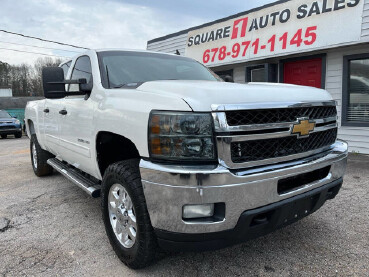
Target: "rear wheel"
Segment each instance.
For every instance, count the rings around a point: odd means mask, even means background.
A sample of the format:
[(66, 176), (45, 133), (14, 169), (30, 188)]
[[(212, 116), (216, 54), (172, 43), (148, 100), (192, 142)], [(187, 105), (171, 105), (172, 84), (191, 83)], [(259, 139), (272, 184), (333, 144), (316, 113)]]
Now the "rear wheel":
[(3, 139), (6, 139), (7, 137), (7, 135), (1, 135), (2, 140)]
[(115, 252), (122, 262), (131, 268), (142, 268), (150, 264), (154, 257), (156, 249), (156, 240), (147, 209), (138, 166), (138, 159), (117, 162), (111, 165), (106, 169), (102, 184), (102, 214), (107, 235)]
[(53, 155), (47, 151), (43, 150), (40, 146), (37, 140), (36, 134), (32, 134), (34, 135), (31, 135), (30, 145), (31, 159), (33, 169), (35, 174), (39, 177), (49, 175), (53, 172), (53, 168), (49, 165), (48, 166), (47, 161), (48, 159), (53, 157)]

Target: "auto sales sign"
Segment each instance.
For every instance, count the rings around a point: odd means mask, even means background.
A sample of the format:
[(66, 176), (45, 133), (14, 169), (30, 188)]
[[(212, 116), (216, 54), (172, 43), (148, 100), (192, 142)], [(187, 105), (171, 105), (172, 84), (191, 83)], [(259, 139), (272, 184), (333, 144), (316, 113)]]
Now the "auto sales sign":
[(318, 1), (308, 0), (298, 0), (288, 1), (284, 0), (275, 5), (271, 6), (234, 18), (188, 32), (186, 51), (186, 56), (191, 57), (207, 65), (218, 65), (261, 58), (293, 53), (315, 49), (321, 49), (356, 41), (360, 40), (363, 8), (363, 0), (322, 0)]

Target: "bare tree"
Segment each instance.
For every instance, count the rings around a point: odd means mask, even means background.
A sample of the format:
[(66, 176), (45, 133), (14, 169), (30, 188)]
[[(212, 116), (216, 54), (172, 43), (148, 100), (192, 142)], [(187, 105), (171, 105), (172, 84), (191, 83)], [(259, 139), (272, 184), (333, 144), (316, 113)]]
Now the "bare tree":
[(59, 58), (43, 57), (37, 59), (34, 65), (23, 64), (19, 65), (10, 65), (6, 63), (0, 62), (0, 86), (6, 87), (11, 86), (14, 96), (41, 96), (43, 95), (41, 75), (42, 67), (57, 66), (63, 61)]
[(4, 63), (0, 61), (0, 87), (6, 87), (10, 86), (10, 74), (11, 66), (9, 64), (5, 63)]
[(43, 94), (42, 86), (42, 82), (41, 75), (43, 66), (44, 67), (54, 67), (59, 65), (63, 60), (59, 58), (43, 57), (37, 59), (33, 67), (32, 86), (32, 90), (33, 89), (32, 93), (38, 96), (44, 95)]

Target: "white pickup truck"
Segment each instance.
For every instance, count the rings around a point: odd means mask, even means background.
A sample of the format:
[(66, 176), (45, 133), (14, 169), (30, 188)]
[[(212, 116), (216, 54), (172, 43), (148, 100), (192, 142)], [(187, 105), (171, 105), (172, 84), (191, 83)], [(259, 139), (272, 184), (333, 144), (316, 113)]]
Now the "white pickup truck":
[(27, 103), (25, 118), (30, 144), (32, 165), (36, 176), (49, 175), (55, 169), (92, 196), (97, 197), (101, 195), (102, 215), (108, 237), (118, 257), (131, 268), (145, 267), (152, 259), (159, 247), (166, 250), (206, 250), (227, 246), (260, 236), (296, 221), (316, 211), (329, 199), (334, 198), (340, 189), (347, 162), (347, 144), (337, 139), (337, 115), (335, 103), (325, 90), (292, 85), (260, 83), (238, 84), (223, 81), (208, 69), (194, 60), (180, 56), (143, 51), (91, 50), (57, 67), (43, 68), (43, 82), (45, 99)]

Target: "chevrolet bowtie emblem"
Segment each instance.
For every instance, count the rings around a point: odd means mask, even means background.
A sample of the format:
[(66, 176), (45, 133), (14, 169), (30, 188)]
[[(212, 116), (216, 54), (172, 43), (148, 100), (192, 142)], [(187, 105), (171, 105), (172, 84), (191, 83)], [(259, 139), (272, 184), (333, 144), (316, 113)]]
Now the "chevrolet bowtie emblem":
[(311, 122), (307, 119), (297, 119), (298, 123), (293, 124), (293, 128), (291, 134), (296, 134), (298, 137), (302, 136), (307, 136), (314, 130), (315, 126), (315, 122)]

